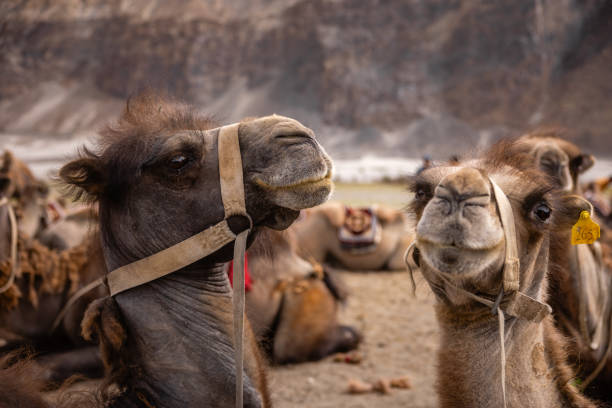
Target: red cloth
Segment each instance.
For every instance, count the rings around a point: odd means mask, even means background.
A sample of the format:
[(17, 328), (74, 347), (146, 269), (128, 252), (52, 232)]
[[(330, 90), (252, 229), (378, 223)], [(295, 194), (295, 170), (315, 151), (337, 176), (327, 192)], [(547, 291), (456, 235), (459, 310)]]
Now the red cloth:
[[(250, 288), (251, 290), (252, 282), (249, 271), (247, 254), (245, 252), (245, 291), (249, 292)], [(233, 261), (230, 261), (228, 271), (228, 275), (230, 282), (233, 288)]]

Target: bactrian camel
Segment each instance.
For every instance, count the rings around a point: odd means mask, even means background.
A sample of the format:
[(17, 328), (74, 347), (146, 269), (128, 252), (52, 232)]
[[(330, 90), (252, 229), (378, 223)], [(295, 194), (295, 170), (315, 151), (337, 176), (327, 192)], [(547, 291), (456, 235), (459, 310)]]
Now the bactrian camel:
[(538, 171), (519, 171), (492, 154), (483, 158), (451, 167), (442, 166), (426, 170), (411, 181), (411, 189), (415, 196), (412, 206), (417, 218), (415, 249), (409, 254), (408, 262), (416, 262), (437, 298), (436, 312), (441, 332), (441, 342), (438, 354), (438, 390), (441, 407), (528, 407), (533, 408), (556, 407), (592, 407), (596, 406), (579, 393), (571, 383), (573, 375), (563, 355), (564, 341), (554, 326), (547, 301), (551, 243), (559, 239), (578, 219), (581, 212), (590, 208), (583, 199), (554, 189), (544, 174)]

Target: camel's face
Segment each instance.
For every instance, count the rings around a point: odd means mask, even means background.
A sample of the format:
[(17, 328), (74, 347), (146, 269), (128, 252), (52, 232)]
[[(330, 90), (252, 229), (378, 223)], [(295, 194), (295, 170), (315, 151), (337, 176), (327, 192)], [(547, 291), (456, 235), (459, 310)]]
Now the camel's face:
[(331, 176), (332, 172), (332, 162), (326, 153), (316, 140), (313, 132), (293, 119), (276, 115), (240, 123), (239, 132), (245, 170), (245, 181), (271, 204), (287, 209), (298, 210), (318, 205), (326, 201), (332, 190)]
[(552, 177), (561, 189), (565, 191), (571, 191), (575, 188), (570, 171), (570, 162), (567, 154), (555, 144), (543, 142), (536, 146), (533, 153), (535, 157), (536, 163), (540, 170)]
[[(504, 254), (504, 233), (496, 209), (489, 181), (480, 171), (472, 168), (449, 167), (429, 173), (429, 180), (433, 195), (424, 208), (417, 226), (417, 244), (425, 262), (442, 272), (468, 278), (475, 278), (491, 270), (497, 270), (503, 262)], [(418, 189), (416, 194), (422, 194)]]
[[(185, 239), (222, 220), (224, 215), (219, 176), (218, 139), (219, 129), (196, 129), (192, 123), (184, 127), (122, 137), (107, 147), (101, 155), (82, 158), (66, 165), (61, 172), (62, 177), (69, 182), (82, 187), (92, 194), (100, 197), (100, 213), (106, 241), (114, 244), (116, 251), (108, 251), (121, 255), (121, 260), (109, 262), (114, 266), (150, 255)], [(317, 205), (325, 201), (331, 192), (331, 161), (315, 139), (313, 132), (291, 119), (278, 116), (273, 116), (241, 123), (238, 132), (243, 168), (235, 169), (236, 174), (243, 173), (246, 207), (256, 227), (262, 225), (284, 230), (299, 214), (299, 209)], [(239, 225), (232, 222), (246, 223), (244, 219), (232, 220), (229, 225), (242, 229), (249, 224)], [(231, 255), (231, 251), (221, 251), (219, 257), (224, 261)]]
[(546, 137), (533, 137), (527, 136), (519, 139), (517, 146), (524, 145), (532, 158), (535, 160), (535, 166), (544, 173), (551, 177), (556, 187), (568, 192), (572, 191), (577, 192), (577, 180), (579, 176), (593, 166), (595, 160), (593, 156), (582, 152), (579, 147), (570, 142), (559, 137), (548, 136)]
[[(432, 286), (443, 285), (436, 275), (442, 272), (459, 286), (486, 293), (496, 293), (499, 289), (505, 254), (505, 237), (497, 208), (492, 186), (488, 178), (489, 174), (504, 191), (512, 204), (520, 250), (529, 252), (537, 237), (545, 232), (552, 219), (552, 206), (546, 185), (539, 185), (533, 181), (521, 179), (520, 174), (514, 170), (501, 169), (497, 172), (487, 172), (480, 167), (478, 162), (473, 162), (474, 167), (444, 167), (427, 170), (416, 178), (412, 187), (415, 193), (415, 208), (419, 219), (416, 231), (416, 245), (420, 252), (421, 269)], [(445, 293), (452, 303), (464, 303), (470, 299), (446, 288)]]

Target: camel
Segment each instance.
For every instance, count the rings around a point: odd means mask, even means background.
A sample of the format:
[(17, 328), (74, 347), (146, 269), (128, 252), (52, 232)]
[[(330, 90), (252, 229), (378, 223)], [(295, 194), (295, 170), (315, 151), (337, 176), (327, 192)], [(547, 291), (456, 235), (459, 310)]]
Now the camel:
[[(552, 272), (550, 279), (549, 301), (554, 313), (556, 326), (571, 340), (569, 350), (570, 360), (577, 368), (587, 394), (612, 403), (612, 395), (609, 390), (612, 379), (612, 289), (612, 250), (611, 234), (601, 221), (602, 237), (600, 241), (590, 245), (578, 245), (568, 250), (565, 245), (551, 245)], [(521, 137), (511, 144), (503, 144), (493, 147), (491, 154), (501, 155), (505, 161), (523, 170), (535, 168), (547, 174), (555, 187), (577, 194), (581, 194), (579, 176), (594, 164), (595, 159), (572, 143), (562, 138), (563, 132), (555, 130), (539, 130)], [(562, 238), (562, 242), (569, 242), (569, 231)]]
[(249, 268), (253, 282), (246, 296), (247, 315), (256, 337), (273, 362), (278, 364), (293, 363), (320, 359), (333, 353), (350, 351), (359, 345), (361, 336), (354, 328), (337, 324), (338, 303), (346, 301), (347, 293), (338, 277), (332, 272), (324, 270), (320, 264), (308, 262), (298, 255), (293, 231), (289, 230), (281, 232), (266, 229), (250, 249), (248, 253)]
[[(119, 121), (101, 132), (97, 152), (84, 150), (81, 156), (61, 168), (59, 177), (99, 206), (99, 224), (104, 258), (110, 275), (122, 267), (151, 256), (215, 225), (225, 225), (233, 231), (246, 231), (251, 224), (245, 215), (230, 216), (224, 220), (225, 211), (221, 188), (228, 183), (227, 174), (220, 179), (218, 150), (220, 132), (236, 132), (240, 147), (241, 165), (246, 210), (256, 232), (249, 234), (249, 245), (261, 226), (284, 230), (297, 218), (301, 209), (321, 204), (331, 193), (331, 161), (310, 130), (293, 119), (275, 115), (243, 121), (229, 127), (220, 128), (188, 106), (147, 93), (130, 99)], [(98, 339), (107, 370), (106, 384), (115, 383), (118, 394), (100, 404), (121, 407), (152, 406), (175, 407), (198, 406), (226, 407), (234, 404), (235, 368), (232, 320), (232, 296), (224, 265), (234, 255), (232, 242), (215, 252), (174, 272), (91, 303), (82, 324), (84, 336)], [(247, 329), (245, 334), (244, 407), (270, 407), (264, 367), (251, 331)]]
[(545, 175), (533, 170), (518, 171), (493, 154), (452, 167), (442, 166), (426, 170), (411, 180), (410, 187), (415, 196), (411, 206), (417, 218), (415, 248), (408, 256), (408, 260), (417, 264), (437, 299), (436, 314), (441, 332), (441, 342), (438, 354), (438, 393), (441, 407), (596, 407), (593, 403), (577, 391), (571, 383), (573, 373), (565, 361), (563, 352), (564, 340), (555, 327), (550, 316), (550, 307), (544, 303), (547, 299), (550, 247), (576, 222), (582, 210), (589, 210), (588, 203), (579, 197), (553, 189)]
[[(334, 261), (341, 267), (350, 270), (404, 270), (403, 255), (413, 239), (409, 221), (401, 212), (380, 204), (371, 208), (350, 208), (339, 202), (330, 202), (306, 211), (304, 217), (292, 227), (297, 237), (299, 253), (303, 258), (313, 260), (320, 263), (328, 261)], [(371, 233), (371, 238), (362, 245), (360, 237)]]
[[(592, 167), (596, 161), (592, 155), (582, 152), (579, 147), (564, 138), (565, 134), (564, 130), (553, 128), (542, 128), (526, 134), (517, 139), (507, 151), (494, 153), (501, 156), (503, 161), (512, 163), (515, 168), (525, 169), (533, 168), (534, 164), (542, 171), (554, 180), (554, 184), (569, 192), (581, 193), (578, 181), (579, 176)], [(500, 145), (494, 145), (493, 148), (499, 150)]]
[(34, 214), (33, 210), (20, 211), (34, 201), (36, 205), (31, 208), (45, 208), (45, 204), (36, 201), (39, 183), (32, 175), (27, 166), (11, 155), (6, 154), (0, 174), (1, 186), (0, 197), (13, 198), (0, 207), (0, 240), (3, 244), (0, 250), (0, 284), (7, 285), (0, 295), (0, 351), (4, 352), (27, 345), (32, 346), (39, 355), (36, 360), (47, 380), (60, 381), (77, 372), (93, 376), (102, 375), (102, 365), (96, 347), (87, 344), (80, 334), (80, 323), (88, 303), (97, 297), (105, 295), (100, 290), (91, 292), (72, 307), (56, 329), (52, 329), (53, 322), (70, 295), (87, 283), (102, 275), (104, 271), (98, 243), (93, 238), (67, 251), (54, 251), (49, 249), (28, 234), (29, 227), (24, 229), (18, 228), (17, 247), (17, 264), (13, 284), (9, 283), (13, 263), (10, 246), (14, 239), (9, 218), (9, 204), (16, 214), (16, 226), (32, 224), (23, 221), (24, 214)]
[(37, 235), (37, 239), (44, 245), (51, 249), (58, 250), (63, 250), (74, 247), (89, 239), (91, 234), (95, 233), (94, 227), (97, 222), (97, 209), (84, 206), (68, 212), (63, 218), (51, 224)]

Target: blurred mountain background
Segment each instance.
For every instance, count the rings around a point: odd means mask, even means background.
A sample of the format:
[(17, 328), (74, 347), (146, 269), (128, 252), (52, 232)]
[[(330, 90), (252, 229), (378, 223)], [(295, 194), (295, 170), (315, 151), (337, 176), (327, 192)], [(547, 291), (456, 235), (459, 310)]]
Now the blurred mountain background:
[(62, 142), (93, 132), (120, 112), (126, 97), (145, 87), (157, 88), (192, 103), (225, 122), (274, 112), (292, 116), (314, 129), (327, 149), (337, 158), (354, 159), (366, 154), (384, 157), (416, 157), (429, 152), (436, 160), (481, 147), (503, 136), (512, 136), (539, 126), (567, 126), (571, 138), (587, 150), (606, 157), (612, 157), (612, 0), (359, 0), (5, 0), (0, 3), (0, 132), (5, 144), (44, 140)]

